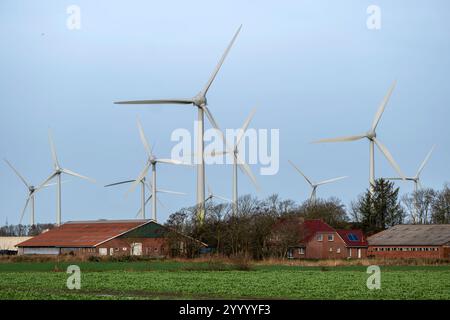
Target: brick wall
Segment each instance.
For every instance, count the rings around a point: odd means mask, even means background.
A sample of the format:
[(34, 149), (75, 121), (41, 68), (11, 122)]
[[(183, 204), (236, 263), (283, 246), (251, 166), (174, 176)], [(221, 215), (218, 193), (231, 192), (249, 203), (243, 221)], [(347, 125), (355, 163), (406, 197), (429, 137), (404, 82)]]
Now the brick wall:
[[(358, 249), (361, 251), (361, 258), (365, 258), (367, 255), (367, 248), (358, 248), (355, 247), (351, 248), (351, 257), (350, 254), (350, 250), (337, 232), (319, 232), (305, 244), (303, 255), (301, 252), (301, 248), (292, 248), (291, 255), (292, 258), (302, 259), (335, 259), (358, 258)], [(328, 235), (333, 236), (333, 240), (329, 240)], [(322, 240), (318, 239), (318, 235), (322, 235)]]
[(402, 258), (406, 259), (411, 258), (449, 258), (445, 256), (445, 248), (437, 246), (369, 246), (368, 255), (369, 257), (388, 258)]
[(138, 243), (142, 244), (142, 255), (149, 256), (165, 256), (169, 254), (167, 240), (163, 238), (116, 238), (102, 244), (96, 248), (96, 253), (100, 255), (101, 248), (107, 249), (107, 255), (129, 255), (131, 251), (133, 243)]

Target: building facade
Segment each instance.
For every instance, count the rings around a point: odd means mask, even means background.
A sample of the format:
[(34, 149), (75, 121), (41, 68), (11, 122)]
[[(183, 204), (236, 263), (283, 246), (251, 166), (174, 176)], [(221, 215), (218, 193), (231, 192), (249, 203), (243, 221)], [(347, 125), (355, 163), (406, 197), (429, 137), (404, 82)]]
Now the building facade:
[(113, 221), (99, 220), (95, 221), (68, 222), (58, 227), (50, 230), (31, 239), (18, 244), (19, 254), (28, 255), (36, 254), (51, 255), (57, 255), (61, 254), (110, 256), (125, 255), (144, 256), (163, 257), (171, 255), (183, 255), (188, 247), (193, 243), (199, 247), (206, 247), (206, 244), (175, 232), (151, 220), (117, 220)]
[(368, 252), (368, 257), (385, 258), (400, 258), (409, 259), (413, 258), (434, 259), (450, 259), (450, 224), (445, 225), (398, 225), (378, 233), (368, 238), (369, 245)]
[(288, 252), (288, 258), (299, 259), (358, 259), (367, 257), (367, 243), (361, 230), (336, 230), (321, 220), (315, 219), (313, 220), (306, 220), (302, 222), (301, 231), (300, 233), (302, 238), (298, 245), (291, 247)]

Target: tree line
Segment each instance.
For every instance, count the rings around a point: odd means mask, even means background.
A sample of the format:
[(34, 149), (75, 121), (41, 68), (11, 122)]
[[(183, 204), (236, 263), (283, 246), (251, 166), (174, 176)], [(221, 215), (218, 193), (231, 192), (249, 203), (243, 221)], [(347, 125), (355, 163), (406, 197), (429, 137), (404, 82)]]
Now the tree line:
[[(238, 200), (238, 213), (234, 216), (231, 204), (208, 201), (205, 206), (205, 220), (200, 224), (197, 218), (197, 206), (181, 209), (170, 215), (165, 225), (174, 231), (169, 237), (173, 246), (178, 246), (180, 234), (186, 235), (204, 242), (218, 254), (229, 256), (243, 255), (258, 259), (269, 256), (284, 257), (289, 247), (297, 244), (302, 237), (301, 221), (305, 219), (321, 219), (336, 229), (348, 229), (355, 228), (362, 229), (367, 236), (399, 224), (407, 223), (418, 224), (443, 224), (450, 223), (450, 187), (447, 183), (441, 190), (425, 188), (399, 197), (399, 188), (392, 182), (382, 179), (377, 179), (372, 191), (367, 190), (351, 203), (349, 211), (339, 198), (318, 199), (314, 202), (306, 201), (299, 204), (289, 199), (281, 199), (276, 193), (262, 200), (250, 195), (241, 196)], [(55, 226), (51, 224), (39, 224), (34, 226), (16, 225), (7, 225), (0, 228), (0, 236), (18, 236), (35, 235)], [(199, 248), (193, 241), (190, 248), (186, 248), (190, 256), (196, 254)]]

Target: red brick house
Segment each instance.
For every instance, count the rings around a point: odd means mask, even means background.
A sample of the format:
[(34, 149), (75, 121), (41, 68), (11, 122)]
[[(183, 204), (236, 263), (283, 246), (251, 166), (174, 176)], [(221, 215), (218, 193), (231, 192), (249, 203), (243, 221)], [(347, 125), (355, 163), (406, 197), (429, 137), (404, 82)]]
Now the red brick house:
[(450, 224), (445, 224), (441, 225), (398, 225), (373, 235), (368, 238), (369, 245), (368, 252), (368, 256), (372, 257), (387, 258), (433, 258), (450, 259)]
[(305, 259), (335, 259), (362, 258), (366, 257), (368, 244), (361, 230), (336, 230), (321, 220), (316, 219), (312, 220), (305, 220), (300, 227), (303, 231), (299, 234), (303, 236), (298, 245), (290, 247), (288, 254), (288, 258)]
[[(155, 256), (166, 256), (171, 254), (174, 247), (170, 247), (168, 238), (170, 229), (151, 220), (99, 220), (97, 221), (82, 221), (68, 222), (28, 240), (18, 244), (18, 254), (34, 254), (55, 255), (64, 254), (109, 256), (120, 255)], [(196, 242), (199, 247), (205, 247), (206, 244), (186, 236), (181, 235), (177, 233), (176, 248), (183, 253), (188, 243)]]

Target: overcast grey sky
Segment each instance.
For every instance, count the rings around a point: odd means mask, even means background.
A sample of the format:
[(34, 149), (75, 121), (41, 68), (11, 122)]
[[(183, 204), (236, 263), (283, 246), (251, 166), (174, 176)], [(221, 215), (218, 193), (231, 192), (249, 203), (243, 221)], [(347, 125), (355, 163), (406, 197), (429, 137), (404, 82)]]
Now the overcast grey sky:
[[(37, 184), (52, 172), (47, 130), (52, 127), (59, 159), (63, 166), (96, 179), (96, 184), (69, 177), (63, 187), (63, 220), (108, 218), (117, 219), (133, 218), (139, 207), (139, 191), (125, 198), (126, 187), (103, 189), (104, 184), (137, 176), (146, 159), (136, 126), (136, 116), (140, 118), (157, 155), (168, 158), (174, 143), (169, 140), (173, 130), (179, 128), (192, 129), (196, 113), (193, 108), (178, 106), (117, 106), (112, 101), (174, 97), (191, 97), (202, 88), (238, 26), (243, 23), (243, 28), (209, 93), (208, 99), (211, 110), (222, 128), (239, 128), (253, 106), (258, 108), (251, 128), (280, 129), (280, 172), (274, 176), (257, 176), (262, 188), (260, 198), (275, 192), (299, 202), (307, 198), (310, 191), (304, 180), (287, 164), (291, 159), (313, 179), (318, 180), (344, 175), (351, 178), (319, 189), (318, 197), (338, 196), (347, 205), (367, 187), (369, 150), (367, 141), (317, 145), (309, 143), (316, 139), (364, 132), (369, 129), (378, 106), (394, 79), (398, 83), (378, 128), (378, 136), (390, 150), (406, 174), (413, 175), (433, 144), (438, 145), (422, 177), (423, 186), (439, 188), (449, 179), (450, 145), (449, 111), (450, 3), (446, 1), (323, 1), (319, 0), (299, 1), (28, 1), (2, 0), (0, 4), (0, 94), (0, 154), (14, 164), (32, 184)], [(185, 198), (161, 194), (160, 221), (164, 221), (172, 211), (195, 203), (196, 168), (162, 166), (158, 168), (158, 183), (160, 187), (189, 193)], [(6, 165), (0, 164), (0, 223), (17, 223), (26, 197), (26, 189)], [(207, 181), (218, 194), (231, 198), (231, 166), (207, 166)], [(38, 194), (36, 201), (36, 218), (38, 222), (55, 222), (55, 188), (50, 188)], [(381, 30), (367, 29), (367, 7), (376, 4), (381, 10)], [(76, 4), (81, 10), (81, 30), (67, 29), (67, 8)], [(396, 174), (377, 150), (376, 155), (376, 176)], [(248, 179), (240, 174), (239, 194), (256, 193)], [(412, 191), (411, 183), (399, 183), (403, 192)], [(251, 167), (257, 175), (259, 165)]]

